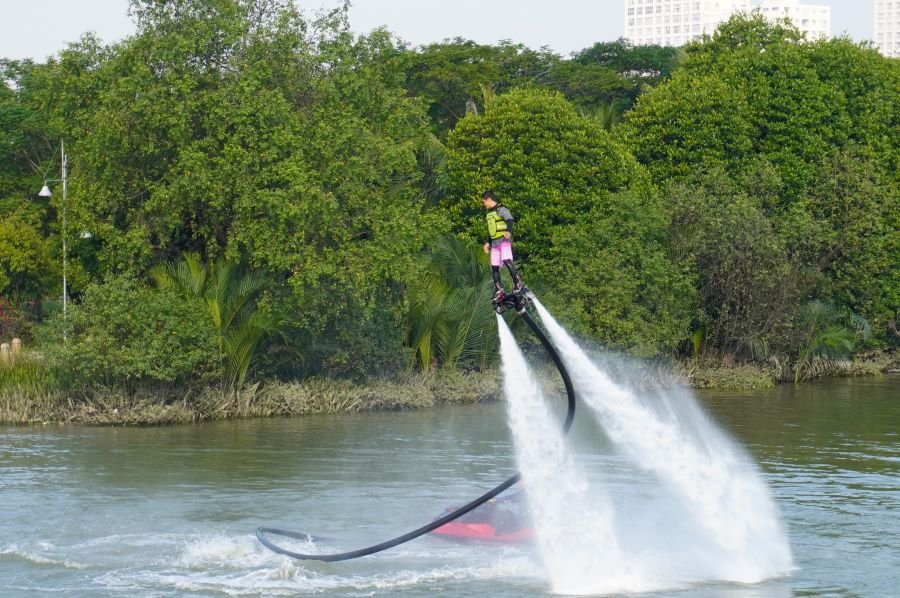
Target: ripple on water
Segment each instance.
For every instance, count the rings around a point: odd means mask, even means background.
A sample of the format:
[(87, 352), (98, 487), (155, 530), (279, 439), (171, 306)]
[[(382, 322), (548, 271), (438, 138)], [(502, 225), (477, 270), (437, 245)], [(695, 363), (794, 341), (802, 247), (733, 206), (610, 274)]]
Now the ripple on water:
[[(216, 535), (191, 539), (173, 559), (159, 563), (154, 569), (132, 568), (104, 573), (95, 580), (98, 585), (120, 591), (158, 591), (168, 589), (183, 592), (220, 592), (232, 596), (254, 595), (266, 596), (331, 594), (350, 594), (358, 592), (376, 592), (380, 594), (412, 587), (425, 586), (434, 589), (448, 583), (505, 579), (529, 579), (537, 581), (534, 575), (535, 563), (530, 557), (519, 551), (495, 551), (492, 558), (485, 559), (483, 553), (441, 543), (439, 548), (395, 550), (380, 559), (337, 564), (293, 560), (267, 551), (251, 536)], [(325, 548), (304, 543), (303, 549), (309, 551), (332, 552), (332, 547)]]

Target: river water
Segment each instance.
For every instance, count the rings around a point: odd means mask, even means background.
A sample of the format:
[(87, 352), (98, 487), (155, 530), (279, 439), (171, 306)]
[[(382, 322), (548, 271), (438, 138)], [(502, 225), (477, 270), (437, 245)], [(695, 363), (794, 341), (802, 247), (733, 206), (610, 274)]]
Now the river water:
[[(399, 596), (548, 596), (553, 590), (536, 547), (465, 545), (427, 536), (380, 554), (346, 562), (293, 561), (263, 549), (253, 534), (260, 524), (314, 533), (314, 543), (291, 545), (305, 551), (338, 552), (375, 544), (425, 524), (447, 507), (472, 499), (511, 475), (517, 467), (505, 402), (407, 412), (227, 422), (156, 428), (105, 428), (62, 426), (0, 427), (0, 596)], [(800, 596), (893, 597), (900, 593), (900, 377), (845, 379), (743, 393), (701, 393), (698, 400), (705, 411), (753, 459), (773, 497), (790, 544), (794, 569), (784, 575), (750, 584), (710, 580), (642, 593), (646, 596), (757, 598)], [(569, 439), (580, 467), (598, 480), (615, 468), (606, 491), (612, 502), (634, 495), (635, 487), (646, 486), (647, 471), (617, 467), (617, 459), (580, 404)], [(664, 548), (666, 533), (654, 536), (627, 505), (618, 510), (619, 528), (641, 530), (630, 543)], [(554, 397), (556, 411), (564, 412), (564, 400)], [(579, 525), (579, 513), (571, 513), (573, 527)]]

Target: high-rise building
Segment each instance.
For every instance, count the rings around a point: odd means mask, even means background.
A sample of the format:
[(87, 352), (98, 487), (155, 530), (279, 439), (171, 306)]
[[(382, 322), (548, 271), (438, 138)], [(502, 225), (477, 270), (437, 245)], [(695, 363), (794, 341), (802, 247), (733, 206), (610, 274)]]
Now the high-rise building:
[(678, 46), (700, 37), (703, 33), (712, 33), (719, 24), (727, 19), (733, 12), (750, 10), (749, 0), (625, 0), (625, 37), (635, 45), (652, 44), (668, 46)]
[(801, 31), (805, 33), (808, 39), (826, 38), (830, 37), (830, 6), (800, 4), (800, 0), (763, 0), (759, 7), (761, 14), (772, 21), (783, 18), (787, 18)]
[[(653, 44), (669, 46), (678, 46), (699, 38), (703, 33), (712, 33), (720, 23), (724, 22), (734, 13), (740, 11), (748, 12), (756, 8), (767, 18), (774, 19), (788, 17), (796, 27), (812, 38), (830, 35), (830, 7), (814, 5), (801, 5), (799, 0), (764, 0), (758, 5), (747, 0), (625, 0), (625, 37), (634, 44)], [(892, 0), (886, 3), (900, 4), (900, 0)]]
[(890, 57), (900, 57), (900, 0), (874, 0), (874, 41), (882, 55)]

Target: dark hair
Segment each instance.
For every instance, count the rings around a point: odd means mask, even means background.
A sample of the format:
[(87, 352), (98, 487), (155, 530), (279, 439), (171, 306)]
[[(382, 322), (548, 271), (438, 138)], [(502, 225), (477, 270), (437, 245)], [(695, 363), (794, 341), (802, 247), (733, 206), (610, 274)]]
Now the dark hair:
[(482, 195), (482, 200), (490, 198), (491, 199), (495, 201), (496, 201), (496, 198), (493, 191), (491, 190), (486, 190)]

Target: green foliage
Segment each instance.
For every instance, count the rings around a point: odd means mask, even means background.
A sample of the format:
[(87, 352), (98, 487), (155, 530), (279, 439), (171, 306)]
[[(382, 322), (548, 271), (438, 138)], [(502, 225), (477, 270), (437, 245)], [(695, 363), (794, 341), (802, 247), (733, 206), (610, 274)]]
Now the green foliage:
[(601, 105), (614, 105), (626, 110), (631, 108), (639, 95), (666, 81), (676, 69), (682, 56), (682, 51), (678, 48), (655, 45), (633, 45), (624, 38), (611, 42), (599, 42), (575, 54), (570, 63), (581, 66), (583, 71), (598, 73), (612, 73), (615, 78), (606, 75), (601, 78), (583, 74), (579, 78), (591, 84), (583, 86), (582, 99), (578, 99), (574, 94), (566, 93), (564, 86), (559, 87), (575, 105), (594, 107)]
[(892, 183), (896, 185), (900, 171), (900, 112), (897, 108), (900, 97), (900, 62), (880, 55), (874, 48), (857, 45), (845, 37), (816, 41), (810, 48), (810, 61), (820, 80), (834, 91), (834, 100), (840, 108), (840, 122), (843, 127), (841, 134), (846, 136), (847, 146), (869, 148), (870, 157), (874, 162), (878, 171), (892, 177)]
[(7, 86), (7, 82), (17, 83), (32, 66), (30, 63), (0, 59), (0, 132), (0, 201), (0, 215), (13, 210), (28, 209), (29, 203), (24, 200), (29, 197), (34, 196), (41, 183), (38, 173), (34, 171), (33, 165), (41, 162), (41, 153), (45, 148), (46, 114), (24, 102), (20, 96)]
[(650, 356), (674, 351), (680, 341), (688, 336), (693, 292), (691, 277), (670, 259), (668, 248), (668, 220), (658, 196), (650, 190), (640, 187), (608, 195), (604, 203), (594, 207), (578, 222), (555, 229), (548, 243), (555, 251), (536, 261), (535, 268), (543, 280), (552, 282), (553, 291), (544, 299), (550, 309), (578, 333), (602, 340), (607, 346), (641, 356)]
[[(32, 315), (35, 310), (32, 305), (27, 304), (23, 305), (19, 302), (7, 297), (0, 295), (0, 343), (9, 341), (14, 338), (26, 339), (30, 338), (30, 334)], [(32, 307), (30, 314), (27, 307)]]
[(880, 333), (896, 328), (900, 303), (900, 279), (897, 275), (900, 253), (900, 194), (897, 187), (879, 175), (875, 159), (854, 146), (841, 151), (836, 151), (825, 160), (816, 179), (794, 210), (788, 213), (783, 222), (784, 233), (792, 249), (807, 268), (821, 277), (819, 286), (821, 295), (831, 297), (866, 317)]
[(560, 65), (558, 56), (543, 50), (535, 52), (519, 44), (502, 42), (497, 46), (481, 45), (469, 40), (458, 38), (450, 41), (426, 45), (405, 55), (406, 66), (407, 88), (410, 94), (424, 99), (436, 135), (443, 140), (467, 112), (467, 104), (483, 108), (482, 89), (489, 88), (496, 93), (503, 93), (514, 87), (547, 78), (549, 69)]
[(494, 291), (485, 255), (480, 246), (464, 243), (454, 236), (442, 236), (437, 239), (433, 250), (428, 258), (425, 270), (409, 292), (413, 298), (409, 316), (411, 345), (422, 370), (438, 366), (445, 368), (484, 369), (495, 361), (497, 352), (496, 326), (492, 311), (486, 308)]
[(561, 92), (571, 102), (576, 106), (587, 111), (592, 111), (601, 106), (611, 106), (622, 112), (632, 104), (632, 96), (637, 95), (633, 84), (611, 68), (593, 62), (583, 63), (571, 60), (561, 62), (551, 68), (547, 75), (544, 87)]
[(611, 140), (602, 125), (593, 119), (581, 116), (561, 95), (539, 90), (518, 89), (496, 98), (481, 116), (472, 115), (462, 120), (450, 136), (448, 151), (449, 196), (446, 203), (455, 221), (465, 223), (464, 231), (472, 239), (484, 239), (484, 215), (479, 199), (482, 191), (491, 188), (516, 217), (514, 244), (518, 262), (529, 268), (526, 280), (541, 279), (555, 291), (546, 298), (548, 304), (562, 314), (565, 322), (585, 334), (596, 335), (614, 345), (648, 355), (672, 347), (688, 334), (685, 306), (692, 294), (684, 276), (667, 256), (667, 217), (647, 177), (628, 152)]
[(187, 253), (179, 261), (151, 269), (151, 275), (160, 289), (172, 289), (180, 292), (190, 299), (200, 300), (207, 309), (207, 321), (215, 331), (216, 343), (222, 362), (223, 381), (227, 389), (235, 393), (243, 387), (248, 371), (256, 356), (256, 350), (261, 340), (278, 330), (278, 321), (270, 312), (260, 309), (259, 299), (272, 283), (265, 275), (256, 271), (245, 271), (239, 264), (222, 259), (212, 263), (203, 263), (197, 254)]
[(669, 188), (666, 199), (672, 214), (672, 251), (678, 260), (690, 266), (697, 277), (698, 311), (696, 325), (705, 331), (701, 351), (750, 357), (765, 358), (777, 346), (783, 347), (785, 330), (789, 325), (797, 302), (809, 289), (810, 282), (792, 260), (785, 241), (766, 217), (763, 206), (766, 197), (771, 197), (781, 181), (765, 163), (760, 163), (747, 176), (734, 180), (719, 167), (684, 184), (674, 184)]
[[(898, 62), (879, 56), (873, 49), (842, 38), (808, 43), (790, 25), (770, 23), (758, 15), (733, 17), (713, 35), (687, 48), (685, 61), (668, 82), (642, 98), (617, 131), (658, 181), (693, 181), (700, 172), (722, 172), (735, 181), (760, 182), (760, 163), (772, 172), (762, 177), (779, 182), (766, 188), (748, 205), (743, 199), (730, 207), (733, 225), (746, 230), (754, 221), (757, 232), (742, 241), (758, 247), (742, 268), (715, 255), (719, 245), (732, 248), (739, 238), (705, 223), (679, 232), (680, 242), (707, 247), (705, 253), (720, 265), (700, 274), (704, 321), (733, 322), (724, 329), (711, 329), (708, 345), (721, 351), (765, 355), (785, 346), (786, 330), (802, 296), (833, 296), (868, 318), (883, 335), (896, 329), (898, 294), (895, 271), (900, 259), (898, 244), (898, 135), (897, 96), (900, 85)], [(684, 216), (691, 199), (673, 207)], [(727, 282), (730, 293), (706, 284)], [(746, 312), (755, 304), (763, 311), (755, 315)], [(734, 327), (741, 320), (743, 332)]]
[[(90, 241), (70, 235), (68, 276), (75, 301), (90, 278), (124, 296), (122, 273), (142, 280), (151, 266), (192, 254), (205, 279), (199, 288), (177, 294), (179, 305), (202, 295), (216, 360), (196, 359), (201, 376), (221, 374), (230, 353), (226, 386), (240, 388), (250, 366), (259, 375), (364, 377), (418, 363), (478, 369), (490, 362), (492, 318), (481, 302), (483, 217), (479, 194), (491, 187), (516, 215), (515, 254), (524, 274), (557, 314), (578, 333), (645, 356), (678, 348), (702, 356), (792, 359), (798, 353), (799, 308), (811, 297), (829, 297), (871, 321), (878, 346), (897, 341), (900, 193), (899, 63), (843, 38), (806, 43), (796, 29), (741, 15), (686, 50), (613, 42), (596, 44), (566, 59), (506, 41), (493, 47), (459, 39), (410, 50), (383, 29), (358, 38), (349, 29), (349, 3), (306, 20), (290, 0), (132, 0), (137, 34), (109, 47), (88, 33), (46, 63), (0, 60), (5, 85), (0, 86), (0, 292), (22, 304), (57, 305), (61, 193), (48, 202), (34, 196), (43, 178), (57, 177), (60, 137), (69, 152), (68, 230), (92, 232)], [(97, 357), (101, 349), (74, 330), (70, 342), (103, 384), (167, 384), (185, 374), (186, 363), (164, 373), (128, 354)], [(207, 283), (216, 278), (236, 298), (236, 282), (251, 270), (271, 281), (266, 294), (247, 300), (259, 316), (234, 315)], [(93, 290), (73, 312), (73, 322), (113, 310)], [(289, 325), (267, 342), (260, 336), (270, 323), (251, 321), (268, 313), (282, 314)], [(149, 335), (123, 312), (115, 316), (129, 339)], [(209, 264), (244, 264), (249, 270), (218, 271)], [(152, 292), (131, 280), (137, 299)], [(441, 238), (455, 232), (472, 248)]]
[(102, 284), (92, 284), (86, 289), (82, 302), (70, 308), (67, 327), (61, 315), (55, 315), (41, 331), (41, 340), (51, 361), (70, 374), (76, 387), (104, 385), (132, 390), (141, 385), (169, 385), (201, 380), (217, 373), (218, 355), (214, 330), (208, 323), (203, 305), (198, 300), (188, 300), (174, 290), (158, 290), (145, 287), (130, 277), (115, 277)]
[(619, 115), (632, 106), (636, 97), (668, 77), (676, 65), (679, 54), (678, 49), (655, 46), (632, 46), (624, 40), (597, 44), (578, 53), (570, 59), (564, 59), (544, 49), (533, 51), (518, 43), (502, 42), (496, 46), (481, 45), (458, 37), (450, 41), (423, 46), (404, 55), (409, 93), (426, 101), (434, 132), (442, 140), (470, 110), (482, 111), (486, 106), (483, 90), (489, 89), (496, 94), (503, 94), (516, 87), (535, 86), (560, 92), (577, 107), (589, 113), (608, 107)]
[(37, 299), (50, 290), (56, 280), (57, 268), (55, 261), (51, 257), (50, 244), (32, 223), (32, 218), (22, 217), (17, 213), (0, 218), (0, 294), (14, 295), (24, 300), (32, 300)]
[(189, 250), (214, 260), (222, 256), (247, 262), (285, 283), (294, 295), (278, 295), (298, 327), (332, 349), (323, 359), (338, 368), (373, 367), (374, 355), (394, 354), (403, 338), (401, 283), (414, 275), (423, 243), (437, 223), (426, 206), (417, 159), (432, 142), (421, 103), (407, 96), (399, 49), (383, 30), (358, 39), (350, 32), (346, 6), (307, 23), (288, 2), (182, 1), (171, 3), (133, 1), (137, 34), (112, 48), (76, 47), (41, 72), (40, 100), (54, 116), (67, 115), (72, 159), (70, 225), (94, 234), (99, 275), (121, 272), (142, 275), (151, 264), (169, 260)]
[[(737, 15), (719, 27), (716, 33), (699, 43), (688, 46), (682, 67), (673, 74), (671, 81), (641, 98), (622, 131), (639, 160), (650, 167), (657, 181), (690, 175), (697, 165), (722, 164), (732, 176), (761, 156), (771, 162), (785, 183), (781, 201), (789, 206), (813, 180), (816, 167), (831, 150), (852, 141), (887, 149), (886, 139), (895, 140), (888, 153), (896, 154), (896, 111), (897, 69), (871, 50), (842, 41), (805, 43), (797, 31), (785, 24), (771, 24), (760, 16)], [(840, 68), (829, 68), (842, 61)]]
[(510, 208), (517, 219), (515, 230), (515, 245), (518, 255), (524, 258), (547, 255), (549, 246), (547, 242), (557, 228), (580, 222), (595, 205), (602, 204), (608, 193), (647, 181), (641, 169), (626, 151), (610, 139), (606, 131), (594, 120), (582, 117), (560, 94), (536, 89), (517, 89), (498, 97), (488, 106), (483, 115), (471, 115), (462, 120), (450, 136), (448, 146), (448, 198), (445, 203), (452, 219), (472, 239), (483, 239), (485, 235), (484, 212), (479, 198), (484, 190), (493, 189), (502, 203)]
[(806, 377), (811, 377), (814, 371), (823, 367), (823, 360), (832, 360), (838, 358), (849, 358), (858, 340), (867, 339), (870, 333), (868, 323), (858, 316), (829, 302), (818, 300), (813, 300), (804, 305), (800, 311), (797, 329), (799, 343), (794, 371), (795, 384)]
[[(65, 383), (65, 375), (29, 351), (23, 351), (20, 357), (9, 364), (0, 364), (0, 396), (10, 397), (15, 396), (31, 398), (45, 396), (59, 391)], [(6, 343), (7, 337), (2, 337)]]

